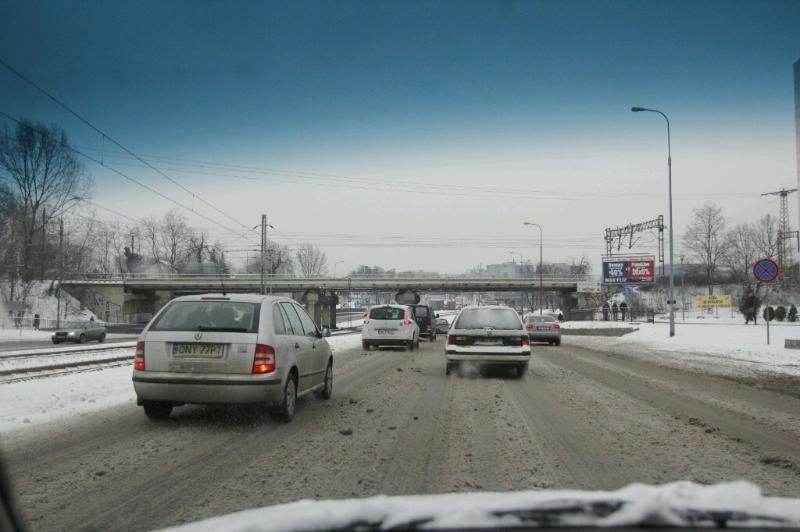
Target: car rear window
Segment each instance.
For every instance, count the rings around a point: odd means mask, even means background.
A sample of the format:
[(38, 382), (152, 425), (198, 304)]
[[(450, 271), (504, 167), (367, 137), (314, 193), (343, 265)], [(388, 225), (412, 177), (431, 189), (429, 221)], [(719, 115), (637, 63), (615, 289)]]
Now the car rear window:
[(523, 329), (520, 320), (516, 312), (510, 309), (499, 308), (497, 309), (471, 309), (462, 311), (455, 326), (456, 329), (481, 329), (487, 327), (506, 330)]
[(556, 321), (554, 317), (550, 316), (529, 316), (525, 319), (527, 323), (536, 322), (554, 322)]
[(371, 309), (369, 317), (375, 320), (400, 320), (404, 319), (405, 315), (404, 309), (392, 307), (380, 307)]
[(417, 307), (412, 307), (413, 310), (416, 317), (428, 317), (430, 313), (429, 312), (428, 307), (423, 306), (419, 306)]
[(223, 301), (180, 301), (171, 303), (152, 325), (149, 330), (154, 331), (218, 331), (254, 333), (258, 331), (258, 320), (260, 304), (254, 303)]

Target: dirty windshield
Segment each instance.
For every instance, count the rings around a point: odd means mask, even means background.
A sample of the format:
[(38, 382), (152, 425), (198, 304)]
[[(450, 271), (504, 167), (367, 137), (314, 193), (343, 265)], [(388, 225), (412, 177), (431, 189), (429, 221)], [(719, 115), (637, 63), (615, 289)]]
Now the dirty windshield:
[(800, 0), (0, 0), (0, 487), (0, 527), (37, 531), (253, 530), (330, 530), (536, 526), (800, 526)]

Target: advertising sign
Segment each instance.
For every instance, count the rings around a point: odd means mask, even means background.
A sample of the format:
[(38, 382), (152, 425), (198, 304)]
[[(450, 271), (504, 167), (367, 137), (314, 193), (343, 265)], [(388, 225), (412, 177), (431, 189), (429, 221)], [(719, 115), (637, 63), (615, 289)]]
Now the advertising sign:
[(602, 257), (603, 277), (603, 284), (644, 284), (653, 283), (655, 279), (655, 258), (652, 256), (645, 256), (641, 257)]
[(731, 295), (704, 295), (696, 297), (696, 306), (700, 308), (707, 308), (730, 307), (732, 306), (732, 299)]
[(600, 282), (588, 281), (577, 281), (577, 293), (585, 293), (594, 294), (601, 293), (602, 290)]

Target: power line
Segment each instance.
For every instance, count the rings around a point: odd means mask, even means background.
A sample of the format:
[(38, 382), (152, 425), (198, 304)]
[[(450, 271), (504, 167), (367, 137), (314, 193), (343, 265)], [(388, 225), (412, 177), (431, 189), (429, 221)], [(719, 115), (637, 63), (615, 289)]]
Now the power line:
[[(71, 146), (67, 142), (57, 141), (63, 146), (77, 154), (108, 169), (127, 180), (153, 193), (175, 205), (192, 213), (197, 216), (206, 220), (242, 238), (247, 238), (235, 230), (201, 213), (195, 211), (191, 208), (174, 199), (147, 185), (110, 166), (91, 156)], [(23, 122), (0, 110), (0, 115), (18, 124)]]
[[(107, 139), (126, 153), (139, 161), (149, 168), (157, 173), (214, 210), (246, 229), (252, 229), (239, 221), (181, 184), (165, 173), (123, 145), (115, 139), (97, 127), (66, 104), (6, 62), (0, 57), (0, 64), (64, 109), (93, 130), (102, 136), (103, 140)], [(102, 160), (97, 162), (102, 166), (106, 166)]]

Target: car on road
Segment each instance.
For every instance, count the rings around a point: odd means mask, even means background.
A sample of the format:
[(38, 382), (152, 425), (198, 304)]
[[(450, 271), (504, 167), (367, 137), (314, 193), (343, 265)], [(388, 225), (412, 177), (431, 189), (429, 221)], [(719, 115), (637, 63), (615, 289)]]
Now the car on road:
[(432, 342), (436, 340), (437, 332), (436, 328), (434, 326), (434, 321), (438, 316), (430, 306), (422, 304), (409, 304), (408, 306), (412, 312), (412, 315), (419, 328), (419, 332), (420, 336), (426, 337)]
[(106, 327), (93, 321), (83, 321), (81, 322), (71, 322), (56, 330), (51, 335), (51, 340), (53, 344), (58, 344), (64, 342), (72, 342), (80, 344), (89, 341), (95, 340), (99, 343), (105, 342), (106, 336)]
[(367, 350), (372, 347), (391, 346), (405, 346), (411, 351), (419, 346), (420, 329), (413, 317), (411, 309), (406, 305), (394, 305), (388, 304), (370, 308), (365, 316), (362, 329), (362, 347)]
[(530, 359), (531, 348), (527, 331), (523, 322), (514, 309), (506, 306), (470, 306), (462, 309), (456, 317), (452, 326), (449, 330), (446, 345), (446, 375), (466, 363), (484, 366), (511, 366), (515, 368), (518, 377), (522, 377), (527, 371)]
[(302, 306), (290, 298), (264, 295), (229, 295), (207, 294), (179, 297), (167, 304), (144, 329), (137, 342), (132, 379), (138, 403), (152, 420), (167, 418), (174, 407), (186, 404), (243, 403), (261, 403), (281, 420), (290, 421), (294, 417), (297, 398), (314, 392), (325, 400), (331, 398), (333, 381), (333, 357), (326, 338), (331, 333), (328, 329), (320, 330)]
[(447, 334), (448, 330), (449, 330), (450, 326), (449, 322), (444, 318), (436, 318), (434, 321), (434, 326), (437, 332), (438, 333)]
[(527, 314), (524, 318), (530, 341), (544, 341), (551, 345), (561, 346), (561, 326), (556, 317), (548, 314)]

